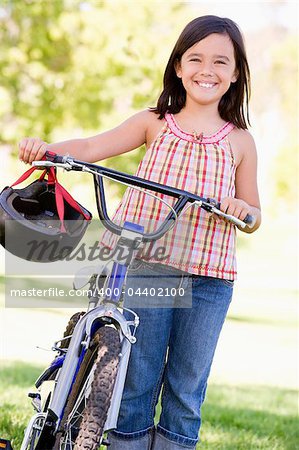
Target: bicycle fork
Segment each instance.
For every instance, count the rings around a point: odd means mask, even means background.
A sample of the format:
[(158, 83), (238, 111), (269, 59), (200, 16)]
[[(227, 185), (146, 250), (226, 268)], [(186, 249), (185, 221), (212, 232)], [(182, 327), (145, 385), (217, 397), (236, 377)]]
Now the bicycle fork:
[[(138, 325), (138, 316), (133, 323), (128, 321), (124, 317), (114, 304), (107, 303), (96, 308), (88, 312), (78, 323), (75, 328), (73, 336), (54, 392), (49, 407), (49, 412), (57, 418), (58, 423), (62, 416), (65, 404), (71, 387), (72, 381), (75, 375), (81, 351), (82, 345), (88, 347), (91, 334), (92, 325), (97, 321), (99, 321), (105, 317), (112, 319), (113, 323), (119, 328), (122, 347), (119, 369), (116, 381), (112, 399), (116, 401), (121, 397), (123, 386), (125, 375), (131, 348), (131, 344), (135, 342), (135, 339), (131, 332), (129, 325)], [(109, 412), (108, 416), (110, 418), (109, 422), (115, 419), (115, 415)], [(87, 341), (82, 341), (85, 333), (88, 337)]]
[[(87, 348), (91, 338), (91, 331), (94, 323), (102, 320), (105, 325), (105, 318), (109, 318), (119, 331), (121, 343), (121, 351), (118, 371), (114, 387), (106, 421), (104, 431), (108, 431), (116, 426), (124, 385), (131, 348), (131, 346), (136, 340), (130, 329), (130, 324), (137, 328), (139, 321), (139, 317), (133, 311), (129, 310), (134, 316), (134, 321), (128, 321), (113, 303), (107, 303), (91, 310), (82, 317), (75, 327), (73, 335), (51, 399), (50, 404), (46, 412), (41, 412), (32, 417), (26, 429), (22, 445), (20, 450), (26, 450), (30, 442), (30, 437), (34, 428), (38, 425), (42, 428), (45, 426), (42, 438), (39, 442), (37, 448), (41, 445), (48, 439), (48, 433), (52, 435), (57, 431), (62, 417), (64, 409), (76, 372), (83, 344)], [(87, 339), (83, 341), (85, 335)]]

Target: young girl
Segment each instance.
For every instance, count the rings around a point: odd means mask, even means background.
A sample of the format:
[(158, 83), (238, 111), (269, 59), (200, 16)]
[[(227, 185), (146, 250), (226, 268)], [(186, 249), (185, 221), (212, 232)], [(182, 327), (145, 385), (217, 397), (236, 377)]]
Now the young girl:
[[(253, 139), (247, 130), (248, 116), (245, 112), (248, 102), (250, 86), (249, 70), (242, 36), (236, 24), (232, 20), (211, 16), (202, 16), (191, 21), (182, 32), (171, 54), (164, 76), (164, 88), (155, 107), (138, 113), (114, 129), (86, 139), (77, 139), (50, 145), (37, 138), (24, 138), (19, 145), (19, 157), (26, 163), (41, 159), (46, 150), (94, 162), (132, 150), (145, 143), (147, 151), (137, 170), (139, 176), (221, 201), (221, 210), (242, 219), (248, 214), (255, 216), (256, 221), (252, 230), (247, 227), (242, 231), (251, 233), (259, 227), (261, 218), (256, 176), (257, 158)], [(136, 260), (132, 272), (139, 275), (139, 285), (153, 287), (151, 277), (145, 278), (144, 274), (168, 280), (169, 286), (180, 286), (192, 292), (192, 308), (139, 308), (140, 324), (137, 330), (137, 342), (133, 345), (119, 417), (117, 430), (110, 433), (110, 450), (166, 450), (195, 449), (201, 423), (201, 406), (204, 400), (209, 373), (218, 339), (231, 299), (236, 272), (235, 257), (235, 226), (212, 216), (197, 208), (190, 208), (173, 229), (157, 243), (167, 249), (163, 265), (153, 260)], [(136, 220), (137, 216), (152, 222), (158, 221), (163, 211), (160, 203), (139, 192), (128, 190), (116, 215), (121, 220)], [(158, 425), (154, 426), (155, 409), (162, 385), (162, 407)]]

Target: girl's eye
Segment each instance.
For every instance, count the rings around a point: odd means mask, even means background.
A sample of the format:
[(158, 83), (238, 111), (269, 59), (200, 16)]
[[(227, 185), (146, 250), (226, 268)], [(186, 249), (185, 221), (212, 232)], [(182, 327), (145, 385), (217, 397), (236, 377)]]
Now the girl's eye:
[(200, 62), (200, 59), (196, 58), (193, 58), (189, 60), (192, 62)]
[(218, 64), (227, 64), (222, 60), (216, 60), (215, 63)]

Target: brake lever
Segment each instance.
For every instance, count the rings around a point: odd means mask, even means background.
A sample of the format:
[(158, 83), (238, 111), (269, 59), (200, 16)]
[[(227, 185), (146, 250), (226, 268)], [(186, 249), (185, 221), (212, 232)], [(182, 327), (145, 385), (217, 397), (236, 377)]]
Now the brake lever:
[(210, 211), (227, 220), (242, 228), (242, 229), (249, 225), (248, 224), (241, 220), (231, 215), (227, 214), (223, 212), (217, 208), (213, 206), (212, 207)]
[(241, 220), (232, 215), (228, 214), (225, 213), (220, 210), (220, 202), (212, 198), (207, 198), (208, 202), (203, 204), (203, 208), (209, 212), (214, 213), (223, 218), (229, 221), (242, 228), (243, 229), (246, 227), (251, 228), (255, 225), (256, 219), (256, 217), (248, 214), (247, 215), (244, 220)]
[(72, 164), (71, 164), (68, 162), (67, 161), (63, 163), (57, 163), (50, 161), (33, 161), (32, 164), (32, 166), (37, 167), (41, 169), (46, 169), (52, 167), (59, 167), (64, 169), (68, 171), (72, 170), (73, 168)]

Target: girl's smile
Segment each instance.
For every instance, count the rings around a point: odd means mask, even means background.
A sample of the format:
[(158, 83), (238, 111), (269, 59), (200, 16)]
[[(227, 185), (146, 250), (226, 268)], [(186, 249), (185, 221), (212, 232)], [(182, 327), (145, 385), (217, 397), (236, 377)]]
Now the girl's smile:
[(216, 86), (217, 83), (210, 83), (198, 81), (195, 82), (199, 85), (197, 86), (207, 89), (211, 89)]

